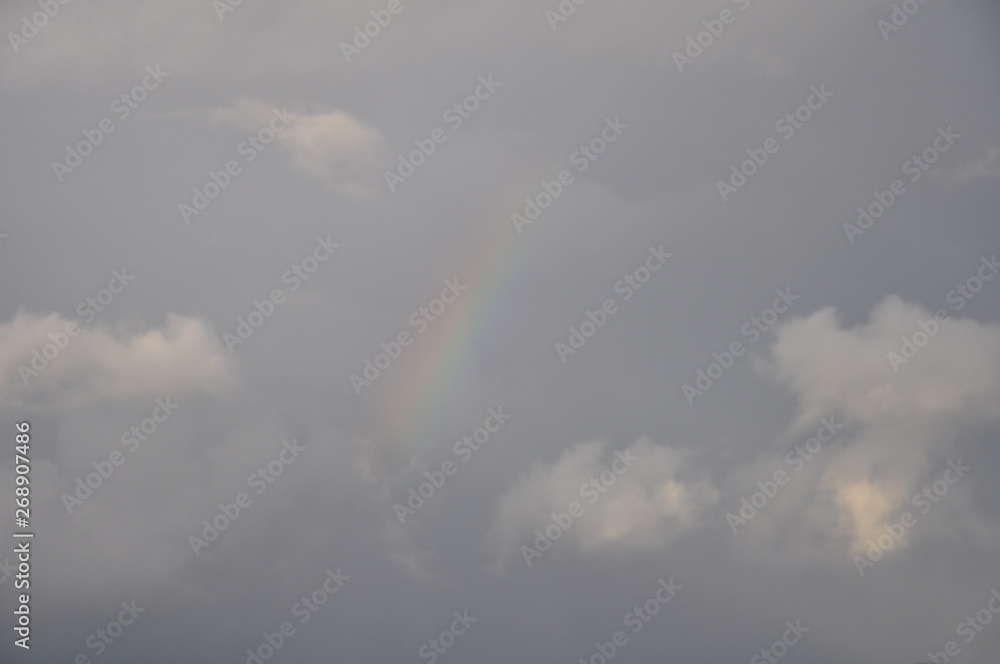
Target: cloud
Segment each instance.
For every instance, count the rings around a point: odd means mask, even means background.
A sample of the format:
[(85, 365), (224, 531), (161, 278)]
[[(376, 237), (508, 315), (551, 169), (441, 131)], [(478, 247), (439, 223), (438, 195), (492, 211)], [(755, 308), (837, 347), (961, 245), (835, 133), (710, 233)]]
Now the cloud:
[(680, 450), (655, 444), (645, 436), (626, 448), (631, 455), (639, 458), (613, 480), (603, 494), (591, 489), (586, 493), (581, 492), (591, 480), (608, 471), (617, 455), (606, 451), (603, 442), (579, 443), (567, 450), (550, 466), (536, 462), (531, 469), (503, 494), (498, 501), (491, 534), (501, 561), (522, 544), (530, 541), (532, 532), (549, 524), (550, 513), (565, 513), (572, 502), (582, 505), (583, 513), (560, 539), (571, 540), (580, 550), (592, 553), (610, 547), (629, 550), (646, 550), (662, 548), (679, 535), (695, 527), (705, 509), (717, 501), (718, 494), (706, 480), (681, 478), (686, 454)]
[[(799, 404), (799, 416), (789, 432), (793, 437), (826, 414), (841, 413), (852, 432), (807, 472), (813, 476), (813, 490), (799, 495), (794, 505), (768, 506), (765, 519), (777, 527), (796, 522), (803, 540), (810, 539), (805, 533), (819, 534), (826, 544), (839, 541), (852, 552), (864, 551), (868, 540), (883, 533), (882, 524), (898, 518), (915, 492), (941, 472), (961, 433), (1000, 417), (1000, 325), (980, 323), (972, 319), (950, 318), (919, 352), (895, 374), (887, 358), (888, 352), (899, 353), (903, 336), (912, 339), (920, 321), (933, 320), (933, 313), (890, 295), (874, 307), (867, 322), (844, 330), (834, 309), (828, 307), (804, 318), (794, 319), (778, 327), (770, 359), (757, 365), (759, 370), (792, 390)], [(961, 501), (950, 501), (951, 506), (938, 511), (952, 510)], [(910, 544), (907, 539), (895, 552)]]
[(0, 404), (42, 408), (72, 408), (105, 401), (118, 401), (195, 392), (220, 396), (234, 385), (235, 366), (208, 324), (195, 318), (168, 314), (165, 328), (134, 334), (102, 327), (77, 327), (75, 336), (66, 335), (67, 326), (72, 322), (55, 313), (43, 316), (21, 311), (8, 323), (0, 324), (0, 373), (4, 378), (0, 385)]
[(792, 388), (800, 402), (799, 424), (807, 425), (836, 409), (842, 410), (850, 419), (868, 424), (897, 423), (911, 419), (935, 419), (974, 412), (981, 416), (995, 417), (1000, 411), (996, 398), (1000, 384), (1000, 325), (979, 323), (971, 319), (952, 318), (915, 358), (894, 374), (887, 353), (900, 353), (901, 336), (912, 337), (919, 323), (933, 318), (933, 313), (893, 295), (887, 297), (873, 308), (868, 323), (842, 330), (834, 308), (825, 308), (808, 317), (795, 319), (779, 327), (770, 362), (760, 368), (778, 382)]
[[(278, 143), (290, 152), (293, 167), (311, 177), (324, 181), (334, 188), (346, 193), (360, 194), (368, 190), (361, 182), (375, 170), (380, 150), (384, 147), (384, 139), (379, 131), (365, 125), (349, 114), (338, 110), (321, 109), (311, 114), (296, 113), (290, 126), (277, 135)], [(221, 107), (210, 110), (207, 115), (213, 122), (230, 124), (246, 131), (256, 131), (265, 126), (273, 112), (274, 105), (258, 99), (240, 97), (232, 107)]]
[(292, 152), (292, 163), (298, 169), (318, 179), (324, 179), (336, 183), (341, 187), (356, 189), (352, 176), (359, 166), (373, 169), (376, 165), (376, 157), (384, 139), (377, 130), (364, 125), (348, 114), (340, 111), (333, 111), (300, 117), (279, 136), (280, 142)]

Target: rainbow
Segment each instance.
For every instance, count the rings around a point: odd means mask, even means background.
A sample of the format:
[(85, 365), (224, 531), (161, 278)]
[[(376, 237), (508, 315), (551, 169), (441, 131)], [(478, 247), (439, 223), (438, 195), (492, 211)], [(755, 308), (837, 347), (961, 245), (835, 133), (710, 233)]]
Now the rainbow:
[[(529, 278), (526, 268), (529, 254), (544, 243), (542, 222), (528, 227), (525, 234), (518, 236), (510, 222), (509, 211), (524, 205), (523, 198), (513, 197), (501, 222), (494, 217), (489, 218), (482, 231), (462, 254), (462, 260), (444, 276), (457, 276), (469, 289), (419, 336), (387, 377), (388, 384), (376, 394), (376, 439), (395, 453), (412, 454), (414, 449), (459, 439), (462, 432), (456, 426), (454, 418), (446, 415), (449, 404), (460, 403), (470, 387), (480, 355), (489, 345), (491, 340), (510, 326), (510, 303)], [(488, 407), (499, 405), (483, 403), (481, 407), (484, 413)]]
[[(413, 449), (459, 437), (454, 417), (446, 416), (448, 404), (460, 404), (472, 381), (480, 354), (488, 348), (491, 340), (511, 326), (511, 301), (537, 278), (545, 278), (542, 274), (533, 275), (531, 269), (546, 269), (545, 261), (533, 259), (558, 242), (558, 227), (551, 223), (552, 211), (545, 213), (522, 234), (516, 233), (510, 221), (510, 212), (524, 210), (526, 192), (536, 196), (542, 178), (551, 181), (563, 166), (537, 168), (534, 178), (527, 175), (528, 190), (513, 182), (497, 209), (482, 220), (483, 230), (462, 254), (463, 258), (444, 277), (456, 276), (470, 288), (416, 340), (387, 380), (391, 383), (377, 392), (375, 404), (377, 418), (376, 439), (395, 452), (412, 455)], [(593, 135), (590, 120), (579, 119), (565, 129), (583, 136)], [(483, 403), (481, 409), (499, 405)]]

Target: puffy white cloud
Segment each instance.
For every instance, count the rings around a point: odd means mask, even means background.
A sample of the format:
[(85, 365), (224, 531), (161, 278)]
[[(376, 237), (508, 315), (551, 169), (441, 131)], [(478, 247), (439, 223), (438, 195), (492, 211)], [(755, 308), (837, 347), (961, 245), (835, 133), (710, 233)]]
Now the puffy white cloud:
[(833, 410), (842, 410), (850, 419), (873, 425), (880, 423), (897, 424), (915, 418), (927, 420), (973, 412), (980, 417), (994, 417), (1000, 414), (1000, 406), (996, 398), (1000, 384), (1000, 325), (979, 323), (972, 319), (952, 318), (914, 358), (894, 372), (888, 358), (890, 351), (899, 354), (903, 336), (912, 337), (920, 322), (932, 319), (934, 314), (920, 306), (905, 303), (897, 296), (889, 296), (873, 308), (868, 323), (842, 330), (835, 310), (829, 307), (779, 326), (770, 362), (760, 368), (779, 382), (793, 389), (800, 403), (799, 424), (807, 425)]
[(364, 125), (347, 113), (340, 111), (333, 111), (301, 116), (279, 136), (280, 142), (292, 152), (292, 162), (295, 167), (316, 178), (325, 179), (353, 190), (352, 175), (360, 166), (373, 170), (376, 165), (376, 158), (384, 139), (377, 130)]
[[(627, 447), (628, 455), (639, 458), (618, 474), (625, 464), (601, 442), (579, 443), (568, 449), (551, 466), (538, 462), (498, 499), (491, 535), (501, 561), (522, 544), (531, 541), (531, 532), (550, 523), (550, 513), (565, 513), (571, 503), (578, 502), (584, 512), (559, 539), (572, 541), (582, 551), (593, 552), (610, 547), (633, 549), (661, 548), (682, 533), (696, 527), (704, 510), (717, 501), (718, 494), (706, 480), (683, 477), (687, 454), (674, 448), (657, 445), (645, 437)], [(603, 492), (589, 485), (592, 479), (600, 483), (602, 472), (608, 479), (610, 471), (615, 479)]]
[[(805, 472), (812, 480), (807, 492), (794, 488), (795, 500), (768, 506), (754, 522), (752, 538), (770, 538), (783, 526), (795, 524), (802, 541), (822, 542), (820, 549), (839, 541), (833, 548), (857, 553), (867, 548), (867, 541), (884, 533), (883, 526), (909, 509), (912, 495), (942, 472), (959, 436), (977, 425), (996, 420), (1000, 414), (1000, 325), (953, 317), (907, 362), (894, 371), (887, 354), (899, 353), (904, 337), (912, 339), (921, 322), (933, 320), (933, 313), (917, 305), (905, 303), (898, 296), (890, 296), (874, 307), (867, 322), (844, 329), (832, 307), (780, 325), (769, 360), (758, 363), (758, 369), (792, 390), (799, 403), (799, 415), (788, 436), (794, 439), (821, 417), (835, 412), (845, 417), (851, 433), (843, 435)], [(777, 458), (760, 463), (760, 479), (766, 479), (775, 467), (784, 467)], [(949, 499), (948, 506), (934, 509), (943, 515), (967, 503), (961, 500)], [(904, 549), (913, 538), (906, 538), (894, 551)], [(962, 518), (976, 520), (975, 514), (965, 513)], [(933, 528), (923, 525), (920, 532), (930, 532)]]
[(0, 404), (36, 408), (72, 408), (103, 401), (118, 401), (195, 392), (216, 395), (225, 394), (235, 383), (235, 365), (207, 323), (198, 319), (170, 314), (163, 329), (131, 334), (106, 327), (76, 327), (73, 337), (65, 333), (71, 322), (55, 313), (43, 316), (21, 311), (9, 322), (0, 326)]
[[(363, 194), (367, 189), (361, 183), (374, 173), (380, 151), (384, 146), (384, 139), (379, 131), (365, 125), (349, 114), (338, 110), (321, 109), (313, 113), (291, 113), (293, 119), (290, 125), (277, 134), (277, 142), (290, 152), (292, 166), (311, 177), (325, 181), (331, 186), (345, 193)], [(207, 112), (212, 121), (233, 125), (245, 131), (254, 132), (266, 126), (274, 111), (275, 106), (259, 99), (240, 97), (232, 107), (218, 107)]]

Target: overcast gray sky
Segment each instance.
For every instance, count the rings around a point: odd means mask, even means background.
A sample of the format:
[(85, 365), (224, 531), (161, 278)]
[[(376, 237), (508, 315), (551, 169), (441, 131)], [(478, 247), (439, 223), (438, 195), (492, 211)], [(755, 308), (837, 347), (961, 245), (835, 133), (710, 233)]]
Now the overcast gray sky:
[[(1000, 12), (995, 2), (570, 1), (240, 1), (8, 0), (3, 5), (0, 260), (0, 567), (0, 662), (51, 663), (601, 662), (906, 664), (995, 662), (1000, 648), (1000, 450), (996, 434), (1000, 411), (1000, 121)], [(30, 422), (30, 526), (16, 524), (16, 423)], [(28, 588), (19, 588), (15, 532), (31, 531)], [(22, 593), (30, 595), (30, 650), (13, 629)]]

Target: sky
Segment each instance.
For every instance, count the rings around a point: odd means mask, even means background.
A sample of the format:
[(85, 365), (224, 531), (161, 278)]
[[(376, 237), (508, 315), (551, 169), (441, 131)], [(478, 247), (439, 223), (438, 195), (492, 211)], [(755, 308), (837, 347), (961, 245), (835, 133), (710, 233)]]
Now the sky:
[(987, 0), (806, 3), (752, 0), (646, 2), (392, 0), (264, 3), (251, 0), (10, 0), (0, 5), (0, 165), (0, 535), (0, 662), (98, 664), (336, 662), (887, 664), (995, 662), (1000, 648), (1000, 446), (1000, 239), (999, 6)]

